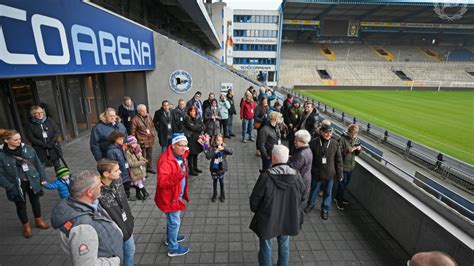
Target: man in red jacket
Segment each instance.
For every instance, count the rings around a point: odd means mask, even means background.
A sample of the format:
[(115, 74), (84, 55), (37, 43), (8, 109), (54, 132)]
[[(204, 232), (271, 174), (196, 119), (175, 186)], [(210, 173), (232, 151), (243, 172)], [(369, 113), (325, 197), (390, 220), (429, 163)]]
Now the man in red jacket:
[(189, 152), (187, 148), (188, 142), (183, 133), (174, 133), (172, 136), (172, 144), (160, 156), (157, 163), (157, 185), (155, 197), (155, 203), (160, 210), (166, 213), (167, 219), (167, 239), (165, 243), (168, 247), (168, 256), (172, 257), (185, 255), (189, 252), (189, 248), (179, 245), (185, 238), (183, 235), (179, 235), (180, 223), (180, 215), (181, 211), (186, 209), (183, 199), (189, 202), (188, 191), (188, 184), (187, 180), (188, 174), (188, 166), (186, 158)]

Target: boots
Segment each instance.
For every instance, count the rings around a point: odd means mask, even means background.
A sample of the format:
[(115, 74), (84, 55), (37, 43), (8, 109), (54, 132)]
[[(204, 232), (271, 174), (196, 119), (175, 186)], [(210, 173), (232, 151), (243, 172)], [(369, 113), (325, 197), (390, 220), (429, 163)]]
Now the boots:
[(217, 181), (213, 180), (214, 181), (213, 188), (213, 195), (211, 199), (212, 202), (216, 202), (217, 195), (217, 191), (216, 182)]
[(140, 188), (136, 187), (135, 186), (136, 194), (136, 199), (139, 200), (144, 200), (144, 196), (143, 198)]
[(35, 218), (35, 223), (37, 228), (43, 229), (47, 229), (51, 227), (46, 223), (44, 221), (42, 217), (38, 217), (40, 218)]
[(211, 200), (213, 203), (216, 202), (217, 197), (217, 193), (214, 193), (211, 199)]
[(192, 165), (193, 163), (193, 170), (198, 174), (203, 172), (199, 169), (198, 168), (197, 154), (194, 159), (193, 157)]
[(140, 189), (143, 196), (143, 200), (145, 200), (149, 197), (149, 193), (147, 191), (145, 187), (144, 187)]
[(225, 202), (225, 193), (222, 189), (221, 194), (219, 198), (221, 202)]
[(23, 224), (23, 234), (25, 238), (31, 238), (32, 236), (32, 230), (29, 222), (25, 224)]
[[(193, 155), (190, 155), (188, 158), (189, 175), (194, 176), (198, 176), (198, 174), (195, 170), (194, 164), (195, 166), (195, 163), (197, 166), (197, 162), (196, 159), (193, 158)], [(196, 161), (196, 163), (194, 162)]]

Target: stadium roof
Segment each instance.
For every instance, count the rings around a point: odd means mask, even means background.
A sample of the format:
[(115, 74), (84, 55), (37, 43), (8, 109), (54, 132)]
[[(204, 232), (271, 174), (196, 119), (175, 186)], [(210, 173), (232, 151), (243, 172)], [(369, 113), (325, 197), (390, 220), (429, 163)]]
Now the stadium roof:
[(358, 20), (373, 21), (396, 22), (440, 23), (474, 24), (474, 3), (466, 1), (455, 7), (447, 8), (445, 12), (454, 13), (459, 11), (463, 13), (460, 18), (451, 22), (441, 19), (435, 11), (435, 2), (419, 0), (417, 1), (404, 1), (396, 0), (392, 1), (364, 0), (354, 1), (332, 0), (284, 0), (282, 4), (283, 15), (284, 19), (313, 20)]
[(190, 0), (159, 0), (170, 12), (172, 14), (182, 22), (187, 24), (186, 25), (189, 29), (202, 38), (207, 43), (211, 45), (216, 48), (221, 48), (221, 43), (210, 18), (202, 1)]

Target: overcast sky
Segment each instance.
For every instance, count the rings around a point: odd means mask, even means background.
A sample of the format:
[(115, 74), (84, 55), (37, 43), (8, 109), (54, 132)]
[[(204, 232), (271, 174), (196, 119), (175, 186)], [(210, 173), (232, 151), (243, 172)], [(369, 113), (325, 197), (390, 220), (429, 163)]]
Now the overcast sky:
[[(226, 5), (234, 9), (244, 9), (263, 10), (277, 10), (279, 7), (282, 1), (280, 0), (252, 0), (254, 1), (248, 0), (224, 0), (222, 1), (228, 4)], [(217, 2), (218, 1), (214, 0), (213, 2)]]

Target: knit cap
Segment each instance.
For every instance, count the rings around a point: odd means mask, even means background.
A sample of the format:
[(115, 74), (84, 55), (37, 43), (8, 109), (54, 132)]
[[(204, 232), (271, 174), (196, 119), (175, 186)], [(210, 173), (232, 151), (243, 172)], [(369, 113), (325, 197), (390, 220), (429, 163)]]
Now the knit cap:
[(66, 167), (59, 167), (56, 171), (56, 176), (59, 178), (61, 178), (68, 175), (70, 176), (71, 174), (70, 169)]
[(127, 138), (127, 144), (132, 144), (137, 143), (137, 138), (136, 140), (135, 136), (131, 135), (128, 135)]

